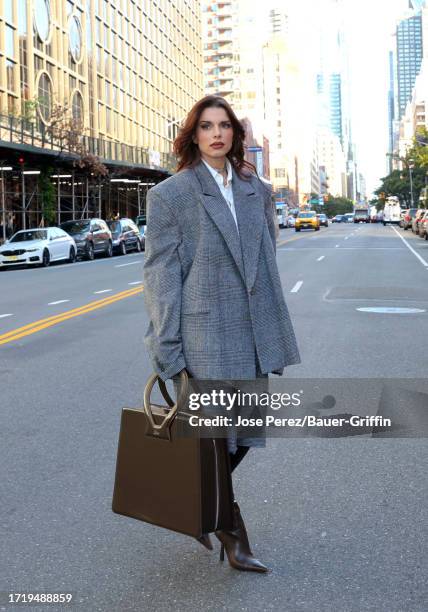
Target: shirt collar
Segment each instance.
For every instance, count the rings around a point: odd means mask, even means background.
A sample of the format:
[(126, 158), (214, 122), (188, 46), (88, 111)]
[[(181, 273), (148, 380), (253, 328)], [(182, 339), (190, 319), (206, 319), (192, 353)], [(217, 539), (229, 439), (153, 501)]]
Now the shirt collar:
[[(209, 164), (203, 159), (202, 160), (203, 162), (206, 166), (216, 181), (222, 185), (223, 185), (223, 177), (220, 172), (219, 172)], [(228, 187), (231, 182), (233, 177), (232, 170), (232, 166), (228, 158), (226, 158), (227, 178), (227, 185)]]

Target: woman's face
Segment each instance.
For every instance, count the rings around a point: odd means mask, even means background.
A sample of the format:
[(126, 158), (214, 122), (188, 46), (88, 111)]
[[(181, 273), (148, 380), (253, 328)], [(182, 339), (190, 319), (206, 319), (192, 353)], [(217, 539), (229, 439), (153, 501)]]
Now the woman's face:
[(233, 128), (225, 109), (216, 107), (210, 107), (203, 110), (196, 129), (196, 133), (193, 140), (198, 145), (202, 158), (215, 167), (223, 167), (227, 153), (231, 150), (233, 142)]

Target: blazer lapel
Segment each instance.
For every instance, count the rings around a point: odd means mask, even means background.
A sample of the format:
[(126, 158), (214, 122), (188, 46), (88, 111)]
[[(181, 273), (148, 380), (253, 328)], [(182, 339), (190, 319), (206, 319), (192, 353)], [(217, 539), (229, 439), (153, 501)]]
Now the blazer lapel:
[[(193, 170), (202, 188), (201, 200), (207, 212), (210, 216), (222, 235), (241, 274), (245, 283), (245, 272), (239, 237), (234, 221), (218, 186), (209, 171), (201, 161)], [(233, 186), (234, 200), (235, 198), (235, 189)], [(238, 219), (238, 224), (241, 231), (241, 225)], [(235, 175), (232, 184), (235, 182)]]
[(262, 198), (255, 188), (252, 180), (242, 180), (233, 169), (233, 175), (232, 186), (235, 206), (238, 222), (239, 231), (241, 240), (242, 253), (244, 262), (246, 283), (248, 291), (252, 288), (256, 279), (257, 269), (264, 224), (264, 207), (263, 202), (259, 202)]

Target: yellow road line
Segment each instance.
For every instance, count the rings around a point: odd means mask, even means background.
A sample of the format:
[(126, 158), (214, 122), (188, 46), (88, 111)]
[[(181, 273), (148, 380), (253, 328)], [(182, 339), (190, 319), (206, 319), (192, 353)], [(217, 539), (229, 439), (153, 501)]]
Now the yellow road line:
[(281, 246), (285, 244), (302, 238), (302, 236), (295, 236), (284, 240), (282, 240), (279, 242), (277, 242), (276, 247)]
[(74, 309), (36, 321), (1, 335), (0, 336), (0, 345), (5, 344), (34, 333), (46, 328), (53, 326), (67, 320), (106, 306), (113, 303), (142, 292), (143, 287), (141, 286), (129, 290), (123, 291), (104, 299), (91, 302), (81, 307)]

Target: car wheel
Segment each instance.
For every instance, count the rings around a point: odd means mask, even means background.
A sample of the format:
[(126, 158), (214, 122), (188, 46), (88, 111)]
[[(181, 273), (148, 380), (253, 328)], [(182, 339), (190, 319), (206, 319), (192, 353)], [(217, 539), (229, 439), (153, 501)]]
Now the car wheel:
[(142, 251), (142, 247), (141, 242), (138, 238), (137, 240), (136, 247), (137, 252), (141, 252)]
[(46, 249), (43, 251), (42, 260), (42, 266), (44, 267), (48, 267), (50, 263), (50, 253), (48, 249)]
[(73, 246), (71, 246), (70, 249), (69, 254), (68, 263), (75, 263), (76, 259), (76, 254), (75, 250)]
[(88, 241), (86, 248), (86, 259), (91, 260), (91, 261), (94, 260), (94, 248), (93, 243), (89, 242)]
[(113, 253), (113, 249), (111, 241), (109, 241), (108, 244), (107, 248), (105, 252), (105, 256), (108, 257), (112, 257)]
[(301, 230), (299, 228), (295, 228), (295, 232), (299, 232)]
[(124, 241), (123, 240), (120, 244), (120, 254), (122, 255), (126, 255), (127, 253), (126, 245)]

